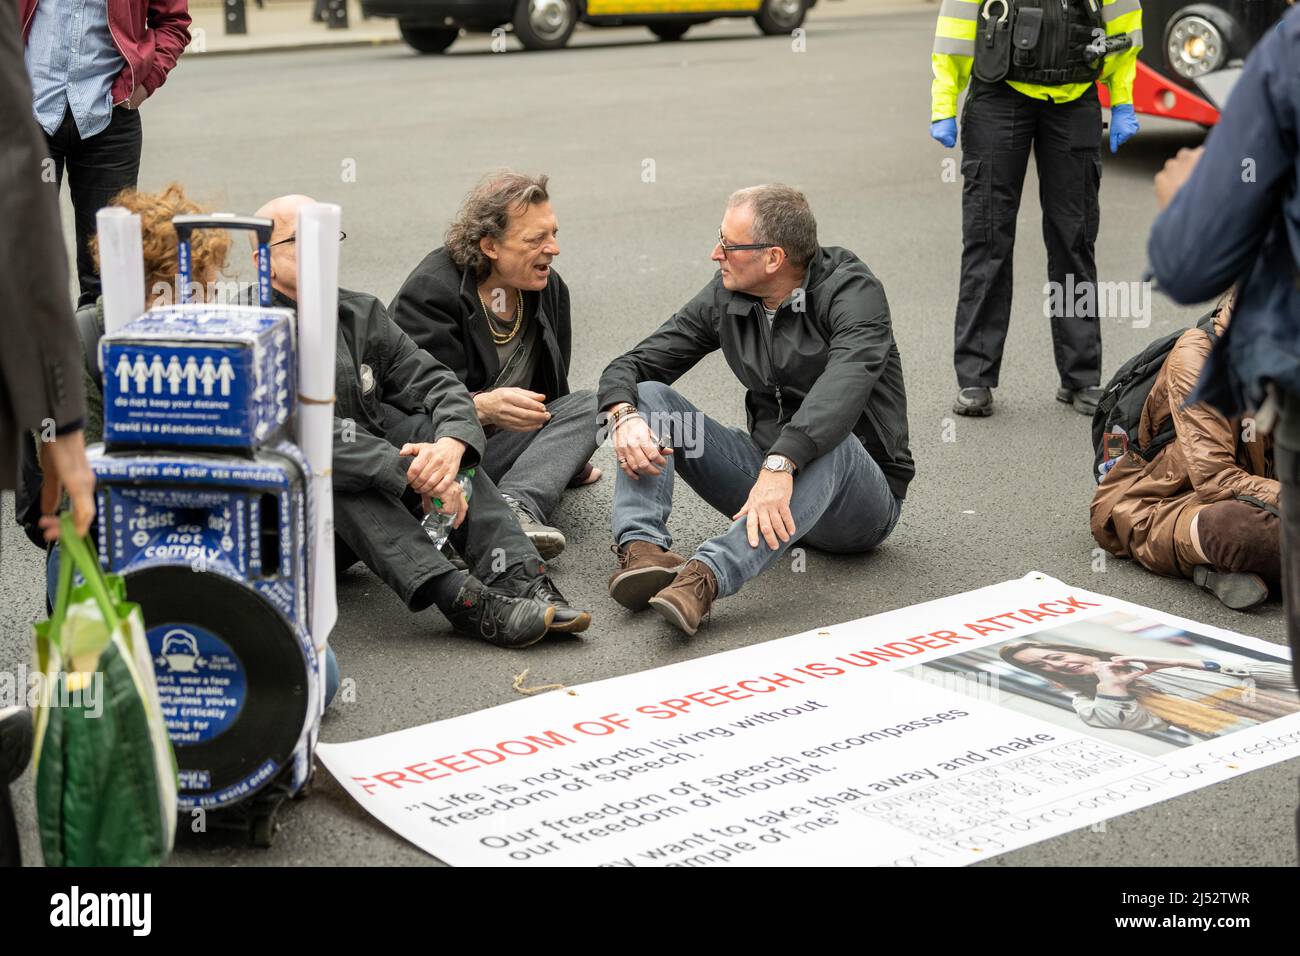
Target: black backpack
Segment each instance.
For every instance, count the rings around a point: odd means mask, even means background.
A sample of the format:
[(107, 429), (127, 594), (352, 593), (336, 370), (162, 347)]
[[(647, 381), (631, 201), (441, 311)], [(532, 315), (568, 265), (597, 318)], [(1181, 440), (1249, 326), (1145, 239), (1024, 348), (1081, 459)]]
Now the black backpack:
[[(1160, 371), (1178, 339), (1186, 332), (1186, 327), (1156, 340), (1121, 366), (1104, 389), (1092, 422), (1092, 438), (1094, 454), (1093, 478), (1100, 483), (1102, 464), (1109, 459), (1120, 457), (1126, 452), (1134, 452), (1148, 462), (1176, 436), (1172, 418), (1167, 420), (1146, 446), (1137, 445), (1137, 434), (1144, 404)], [(1217, 308), (1198, 321), (1195, 327), (1203, 330), (1214, 340), (1213, 320), (1217, 312)], [(1108, 449), (1106, 436), (1117, 426), (1122, 429), (1127, 438), (1113, 440), (1116, 444)]]

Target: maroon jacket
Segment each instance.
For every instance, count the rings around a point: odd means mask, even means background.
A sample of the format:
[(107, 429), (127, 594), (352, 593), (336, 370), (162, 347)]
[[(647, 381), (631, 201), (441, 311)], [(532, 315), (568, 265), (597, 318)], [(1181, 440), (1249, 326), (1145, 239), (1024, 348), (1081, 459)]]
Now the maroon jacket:
[[(126, 66), (114, 81), (110, 91), (115, 105), (129, 98), (137, 86), (142, 86), (149, 95), (162, 85), (190, 40), (188, 0), (107, 0), (109, 28), (116, 47), (126, 61)], [(39, 0), (19, 0), (19, 6), (24, 45), (27, 41), (31, 20)]]

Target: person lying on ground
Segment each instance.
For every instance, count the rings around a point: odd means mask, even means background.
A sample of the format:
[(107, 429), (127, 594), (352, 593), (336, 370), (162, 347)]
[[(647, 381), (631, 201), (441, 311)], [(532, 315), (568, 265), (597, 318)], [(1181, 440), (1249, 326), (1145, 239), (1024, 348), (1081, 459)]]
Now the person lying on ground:
[[(1204, 402), (1187, 404), (1217, 338), (1226, 332), (1233, 314), (1232, 295), (1220, 300), (1210, 329), (1191, 328), (1180, 337), (1166, 359), (1143, 406), (1137, 435), (1128, 436), (1131, 451), (1117, 458), (1098, 485), (1091, 506), (1091, 530), (1096, 541), (1112, 555), (1131, 558), (1157, 574), (1188, 578), (1232, 609), (1245, 610), (1263, 603), (1271, 595), (1281, 598), (1279, 482), (1275, 472), (1272, 439), (1239, 416), (1231, 420)], [(1144, 448), (1171, 424), (1175, 436), (1148, 461), (1132, 448)]]

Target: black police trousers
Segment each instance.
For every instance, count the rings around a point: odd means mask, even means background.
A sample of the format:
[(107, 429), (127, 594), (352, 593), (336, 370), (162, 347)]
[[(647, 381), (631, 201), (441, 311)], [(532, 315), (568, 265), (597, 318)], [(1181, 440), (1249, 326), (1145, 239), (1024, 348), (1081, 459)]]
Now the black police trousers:
[[(1060, 385), (1075, 389), (1100, 384), (1101, 332), (1096, 313), (1096, 269), (1094, 251), (1099, 222), (1101, 114), (1095, 85), (1074, 101), (1058, 104), (1025, 96), (1005, 83), (991, 84), (972, 78), (961, 119), (963, 244), (959, 298), (955, 322), (955, 366), (959, 387), (997, 387), (1012, 306), (1014, 232), (1031, 147), (1036, 159), (1049, 280), (1059, 292), (1054, 297), (1034, 300), (1033, 316), (1045, 317), (1044, 301), (1060, 305), (1049, 318)], [(1093, 283), (1092, 295), (1080, 299), (1077, 290)]]

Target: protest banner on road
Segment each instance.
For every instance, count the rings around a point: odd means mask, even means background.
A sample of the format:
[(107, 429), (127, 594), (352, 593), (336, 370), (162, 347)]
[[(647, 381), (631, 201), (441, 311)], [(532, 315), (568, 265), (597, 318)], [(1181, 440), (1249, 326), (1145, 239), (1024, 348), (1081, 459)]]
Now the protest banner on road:
[(1018, 580), (778, 640), (569, 689), (370, 739), (318, 746), (319, 758), (363, 807), (406, 839), (450, 864), (468, 865), (726, 866), (731, 865), (960, 865), (993, 856), (1300, 755), (1300, 709), (1287, 649), (1089, 592), (1035, 572)]

